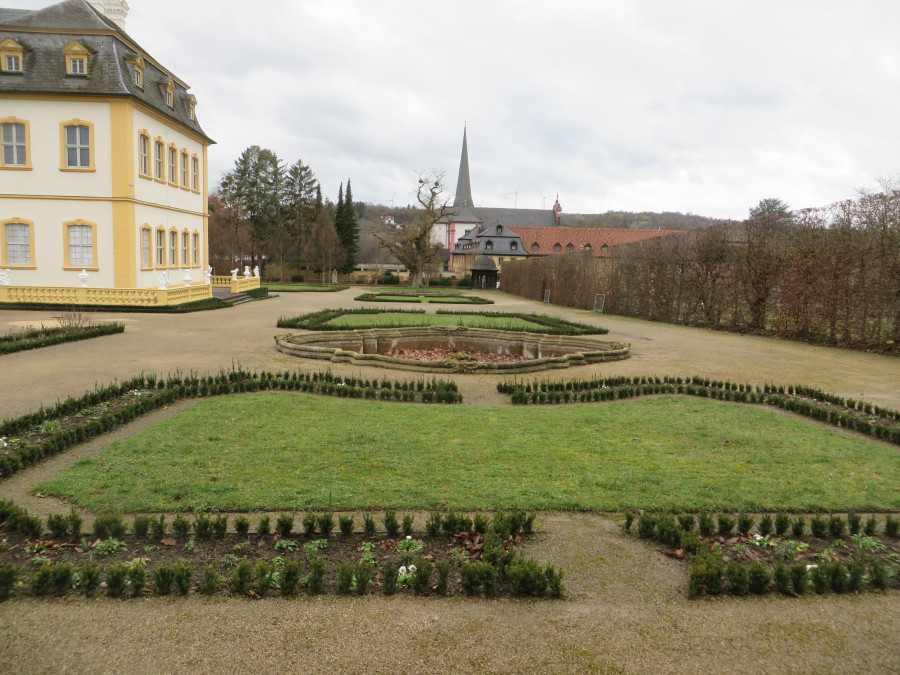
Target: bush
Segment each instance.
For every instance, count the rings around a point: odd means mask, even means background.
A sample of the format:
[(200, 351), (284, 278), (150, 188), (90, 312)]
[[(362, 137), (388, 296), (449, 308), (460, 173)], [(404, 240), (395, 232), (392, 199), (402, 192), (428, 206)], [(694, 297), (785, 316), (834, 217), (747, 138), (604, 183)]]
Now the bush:
[(339, 528), (342, 536), (351, 536), (353, 532), (354, 528), (354, 519), (352, 515), (340, 515), (339, 518)]
[(275, 531), (283, 538), (287, 538), (292, 532), (294, 524), (294, 518), (293, 514), (289, 514), (281, 513), (276, 520)]
[(257, 527), (257, 534), (261, 536), (265, 536), (271, 533), (271, 520), (269, 515), (265, 515), (260, 518)]
[(810, 528), (813, 536), (821, 539), (825, 537), (828, 526), (828, 522), (822, 517), (818, 516), (814, 516), (810, 522)]
[(761, 536), (766, 537), (772, 533), (774, 525), (773, 519), (770, 514), (764, 514), (760, 519), (758, 525), (758, 531)]
[(210, 518), (203, 514), (196, 514), (193, 526), (196, 536), (202, 539), (206, 539), (210, 538), (212, 530), (212, 522)]
[(290, 278), (291, 282), (296, 283), (300, 283), (304, 282), (305, 279), (303, 274), (293, 274)]
[[(875, 561), (870, 568), (870, 582), (873, 588), (880, 590), (886, 590), (888, 585), (888, 574), (886, 566), (881, 561)], [(0, 599), (2, 599), (2, 595), (0, 595)]]
[(355, 566), (354, 583), (354, 590), (357, 595), (365, 595), (372, 577), (373, 563), (366, 561), (364, 562), (360, 562)]
[(431, 512), (429, 516), (426, 520), (425, 528), (428, 536), (435, 537), (439, 535), (442, 523), (442, 515), (438, 512)]
[(61, 539), (66, 536), (68, 529), (68, 524), (67, 517), (60, 514), (51, 514), (47, 516), (47, 526), (53, 539)]
[(847, 579), (847, 590), (850, 592), (858, 592), (862, 590), (863, 580), (865, 573), (865, 567), (863, 563), (857, 560), (849, 560), (847, 567), (848, 576)]
[(492, 565), (483, 561), (464, 565), (459, 568), (461, 585), (467, 596), (474, 596), (481, 590), (488, 596), (494, 595), (496, 591), (496, 585), (498, 573), (496, 568)]
[(312, 594), (321, 594), (324, 587), (324, 578), (326, 569), (324, 561), (320, 558), (314, 558), (309, 563), (310, 569), (310, 573), (307, 580), (307, 587)]
[(847, 570), (840, 562), (832, 562), (827, 568), (827, 573), (831, 590), (836, 593), (844, 593), (847, 589)]
[(801, 596), (806, 592), (807, 586), (807, 580), (808, 572), (805, 564), (795, 564), (790, 567), (790, 574), (792, 587), (794, 592)]
[(804, 517), (802, 515), (798, 515), (791, 523), (791, 528), (792, 536), (796, 538), (800, 538), (804, 535), (806, 524)]
[(383, 521), (388, 538), (395, 538), (399, 535), (400, 529), (400, 525), (396, 517), (396, 513), (393, 511), (386, 511), (384, 515)]
[(383, 572), (382, 588), (385, 595), (393, 595), (396, 591), (399, 573), (399, 569), (396, 565), (390, 564), (386, 566)]
[(754, 523), (754, 519), (751, 514), (741, 513), (738, 517), (738, 531), (743, 534), (749, 534), (753, 527)]
[(736, 561), (731, 561), (726, 568), (726, 576), (728, 580), (729, 590), (730, 594), (737, 596), (745, 595), (749, 587), (749, 574), (746, 566)]
[(254, 575), (256, 590), (260, 596), (265, 595), (272, 586), (275, 571), (273, 566), (269, 561), (263, 560), (258, 560), (254, 570)]
[(712, 516), (707, 513), (700, 513), (698, 517), (698, 530), (703, 537), (710, 537), (714, 531), (714, 522)]
[(214, 566), (212, 565), (206, 565), (203, 570), (199, 589), (201, 594), (208, 595), (216, 594), (220, 582), (220, 578)]
[(132, 594), (133, 597), (139, 597), (143, 592), (146, 582), (146, 570), (142, 560), (136, 560), (131, 564), (128, 576), (131, 584)]
[(694, 514), (680, 514), (678, 517), (678, 523), (683, 532), (688, 532), (692, 531), (695, 525), (696, 520)]
[(338, 563), (337, 568), (337, 581), (336, 590), (338, 595), (348, 595), (351, 591), (354, 573), (354, 565), (350, 563)]
[(228, 527), (228, 516), (223, 514), (212, 519), (212, 529), (213, 535), (220, 540), (226, 536)]
[(167, 530), (167, 526), (164, 514), (160, 514), (157, 519), (152, 520), (150, 530), (153, 539), (161, 539), (165, 537)]
[(116, 538), (121, 538), (125, 533), (127, 529), (122, 514), (118, 513), (104, 514), (96, 516), (94, 524), (94, 532), (97, 537), (101, 539)]
[(732, 533), (736, 524), (735, 519), (727, 514), (719, 514), (717, 521), (717, 533), (722, 536), (731, 536)]
[(851, 511), (847, 515), (847, 526), (850, 534), (853, 535), (858, 533), (861, 529), (862, 521), (861, 517), (856, 513)]
[(448, 591), (449, 577), (452, 567), (451, 563), (442, 560), (437, 562), (435, 565), (438, 573), (438, 580), (436, 586), (436, 592), (440, 595), (446, 595)]
[(249, 532), (250, 526), (250, 521), (246, 516), (240, 515), (235, 518), (234, 523), (235, 530), (239, 537), (246, 537)]
[(842, 517), (836, 514), (832, 514), (829, 519), (828, 528), (832, 538), (840, 538), (845, 533), (846, 523)]
[(74, 507), (72, 507), (68, 516), (67, 517), (67, 531), (72, 538), (77, 540), (80, 536), (83, 523), (83, 519), (81, 517), (76, 511)]
[(541, 597), (547, 589), (547, 579), (544, 571), (536, 561), (519, 557), (511, 563), (507, 571), (507, 577), (510, 587), (510, 592), (515, 596), (526, 596)]
[(176, 591), (181, 595), (187, 595), (190, 590), (193, 572), (193, 568), (186, 560), (180, 559), (175, 564), (175, 569), (174, 581)]
[(556, 570), (552, 565), (548, 565), (545, 570), (545, 577), (547, 578), (549, 594), (552, 598), (559, 599), (563, 597), (565, 590), (564, 586), (562, 582), (563, 576), (563, 570)]
[(792, 584), (790, 572), (788, 568), (784, 564), (779, 562), (774, 569), (774, 578), (776, 589), (784, 595), (790, 595), (792, 592)]
[(376, 532), (376, 524), (374, 519), (371, 514), (366, 513), (364, 515), (363, 532), (366, 537), (370, 537), (375, 536)]
[(17, 580), (21, 573), (22, 567), (9, 563), (0, 567), (0, 602), (9, 598)]
[(177, 514), (172, 523), (172, 529), (173, 535), (177, 538), (184, 538), (188, 536), (191, 526), (189, 521), (180, 514)]
[(233, 592), (240, 595), (245, 594), (250, 587), (253, 577), (253, 567), (251, 562), (247, 560), (242, 560), (234, 569), (231, 576), (231, 584)]
[(791, 521), (788, 515), (784, 513), (778, 513), (775, 518), (774, 529), (776, 536), (783, 537), (790, 527)]
[(681, 528), (676, 524), (673, 516), (667, 514), (660, 517), (657, 523), (657, 539), (673, 549), (681, 547), (682, 532)]
[(725, 567), (721, 550), (717, 546), (711, 549), (702, 549), (698, 554), (691, 557), (689, 576), (689, 597), (696, 597), (703, 594), (718, 595), (722, 593), (724, 589), (723, 575), (725, 571)]
[(885, 536), (891, 538), (898, 538), (898, 533), (900, 533), (900, 520), (895, 519), (891, 514), (888, 514), (885, 519), (884, 530)]
[(328, 538), (331, 534), (334, 528), (334, 517), (332, 513), (323, 513), (318, 516), (317, 520), (319, 532), (321, 533), (324, 538)]
[(864, 533), (868, 536), (875, 536), (877, 529), (877, 521), (874, 515), (870, 515), (865, 522), (864, 527)]
[(751, 593), (758, 595), (766, 594), (769, 590), (769, 585), (771, 581), (771, 577), (767, 569), (763, 563), (759, 562), (753, 562), (750, 567), (749, 572), (749, 589)]
[(130, 569), (130, 565), (122, 563), (106, 567), (107, 596), (112, 597), (121, 597), (126, 586), (126, 582)]
[(281, 572), (281, 594), (284, 596), (290, 596), (294, 595), (300, 580), (303, 569), (303, 562), (289, 560), (285, 562)]
[(155, 567), (153, 571), (154, 591), (156, 595), (164, 596), (170, 594), (174, 583), (175, 572), (173, 564), (166, 563)]
[(151, 525), (151, 517), (144, 515), (136, 515), (133, 520), (133, 531), (136, 538), (141, 539), (146, 539)]
[(829, 573), (823, 566), (816, 566), (809, 570), (809, 578), (812, 583), (815, 593), (820, 594), (826, 593), (830, 584)]
[(423, 594), (428, 591), (433, 568), (433, 563), (420, 557), (414, 561), (415, 569), (412, 578), (412, 585), (413, 589), (416, 594)]
[(412, 536), (414, 529), (414, 518), (412, 514), (405, 514), (402, 518), (402, 531), (405, 536)]
[(639, 538), (646, 539), (651, 538), (654, 534), (656, 524), (656, 520), (654, 516), (648, 513), (644, 513), (639, 517), (637, 531)]
[(631, 511), (626, 511), (625, 516), (625, 520), (623, 526), (623, 530), (626, 532), (630, 532), (634, 520), (635, 514)]
[(79, 567), (78, 574), (80, 580), (79, 587), (82, 592), (85, 596), (92, 596), (100, 584), (101, 580), (102, 567), (99, 563), (93, 562), (86, 562)]
[(473, 516), (473, 532), (480, 534), (484, 534), (490, 526), (490, 519), (486, 514), (479, 512)]

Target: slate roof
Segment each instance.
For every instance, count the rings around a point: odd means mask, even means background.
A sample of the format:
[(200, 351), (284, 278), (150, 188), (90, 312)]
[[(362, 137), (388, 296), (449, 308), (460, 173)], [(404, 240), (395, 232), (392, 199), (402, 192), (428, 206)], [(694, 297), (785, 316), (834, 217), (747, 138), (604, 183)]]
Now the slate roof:
[(528, 252), (524, 249), (519, 235), (511, 229), (502, 225), (496, 225), (480, 230), (474, 228), (463, 235), (452, 252), (461, 255), (483, 254), (503, 256), (527, 256)]
[[(52, 6), (35, 11), (0, 9), (0, 40), (10, 37), (24, 48), (22, 73), (8, 73), (0, 71), (0, 91), (27, 94), (39, 93), (126, 96), (137, 99), (212, 143), (196, 119), (191, 120), (189, 102), (192, 98), (185, 85), (160, 66), (123, 31), (83, 0), (65, 0)], [(88, 77), (67, 76), (63, 48), (75, 39), (93, 52), (89, 58)], [(139, 55), (144, 57), (146, 65), (143, 75), (143, 88), (136, 87), (132, 78), (132, 66), (127, 62)], [(163, 86), (171, 80), (176, 82), (172, 109), (166, 105)]]
[(451, 213), (440, 221), (443, 222), (481, 223), (487, 227), (499, 224), (506, 226), (549, 227), (556, 227), (556, 220), (552, 210), (479, 207), (453, 208)]
[[(521, 237), (522, 245), (529, 255), (551, 255), (569, 252), (567, 247), (571, 244), (573, 253), (590, 248), (596, 256), (606, 255), (612, 247), (676, 233), (674, 230), (641, 230), (600, 228), (546, 227), (527, 227), (511, 226), (512, 230)], [(555, 250), (555, 244), (560, 244), (560, 251)], [(605, 244), (608, 250), (604, 253), (602, 248)], [(537, 249), (532, 248), (534, 244), (538, 244)]]

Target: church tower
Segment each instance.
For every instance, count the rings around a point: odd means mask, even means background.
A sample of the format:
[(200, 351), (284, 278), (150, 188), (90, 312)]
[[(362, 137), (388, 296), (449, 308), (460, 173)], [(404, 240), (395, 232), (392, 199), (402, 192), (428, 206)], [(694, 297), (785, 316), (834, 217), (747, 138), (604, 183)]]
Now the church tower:
[(89, 4), (98, 12), (114, 23), (119, 28), (124, 30), (125, 26), (125, 19), (130, 8), (126, 0), (88, 0)]
[(473, 203), (470, 180), (467, 146), (467, 134), (465, 126), (464, 129), (464, 135), (455, 198), (453, 203), (453, 207), (474, 207)]

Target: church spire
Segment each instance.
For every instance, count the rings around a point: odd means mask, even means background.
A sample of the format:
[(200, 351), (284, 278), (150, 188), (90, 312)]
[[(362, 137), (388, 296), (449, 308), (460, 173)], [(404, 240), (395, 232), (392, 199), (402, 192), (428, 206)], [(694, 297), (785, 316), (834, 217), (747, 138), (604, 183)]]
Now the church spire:
[(470, 207), (474, 206), (472, 196), (470, 181), (467, 145), (467, 134), (465, 126), (460, 163), (455, 198), (453, 203), (453, 207)]

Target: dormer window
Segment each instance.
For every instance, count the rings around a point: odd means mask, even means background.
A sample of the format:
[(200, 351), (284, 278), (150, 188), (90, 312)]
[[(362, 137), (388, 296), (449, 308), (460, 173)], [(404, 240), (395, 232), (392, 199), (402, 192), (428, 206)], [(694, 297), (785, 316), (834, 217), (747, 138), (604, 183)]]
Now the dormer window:
[(143, 85), (144, 71), (146, 67), (146, 63), (142, 57), (135, 54), (132, 54), (125, 58), (131, 66), (132, 80), (134, 85), (143, 90)]
[(566, 247), (567, 252), (572, 252), (574, 249), (573, 245), (570, 242)]
[(534, 242), (531, 247), (531, 249), (533, 252), (537, 252), (539, 249), (539, 244), (536, 242)]
[(592, 247), (590, 243), (583, 245), (584, 250), (589, 251), (593, 250), (592, 249)]
[(517, 250), (517, 242), (514, 242), (514, 241), (510, 243), (510, 249), (513, 250)]
[(608, 248), (605, 244), (601, 246), (601, 251), (604, 255), (605, 254), (608, 252)]
[(24, 52), (23, 47), (10, 37), (0, 41), (0, 72), (9, 73), (22, 73), (22, 67)]
[(183, 98), (187, 106), (188, 117), (192, 121), (196, 120), (195, 111), (196, 101), (196, 97), (192, 95), (184, 95)]
[(558, 252), (561, 251), (561, 247), (562, 248), (560, 243), (556, 243), (554, 246), (554, 251)]
[(91, 53), (89, 49), (81, 43), (77, 41), (72, 41), (66, 45), (63, 49), (66, 65), (66, 72), (67, 76), (76, 77), (86, 77), (88, 72), (88, 59)]
[(503, 231), (503, 226), (498, 224), (496, 229), (497, 233), (502, 233)]
[(489, 241), (486, 242), (485, 247), (486, 250), (492, 250), (493, 248), (493, 242), (489, 240)]
[(164, 101), (166, 106), (170, 108), (174, 108), (175, 81), (171, 78), (167, 77), (162, 79), (158, 82), (161, 88)]

